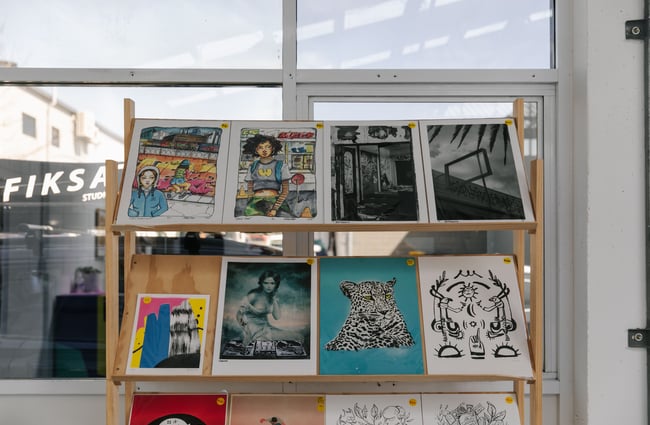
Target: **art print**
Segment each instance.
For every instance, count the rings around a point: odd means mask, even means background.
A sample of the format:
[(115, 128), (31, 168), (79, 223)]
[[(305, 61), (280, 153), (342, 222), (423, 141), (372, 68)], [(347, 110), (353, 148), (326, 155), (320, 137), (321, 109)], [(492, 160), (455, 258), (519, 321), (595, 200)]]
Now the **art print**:
[(325, 397), (321, 395), (306, 395), (286, 394), (276, 395), (236, 394), (231, 397), (230, 418), (229, 425), (248, 425), (252, 424), (275, 425), (307, 424), (314, 425), (325, 425)]
[(329, 189), (325, 191), (326, 197), (325, 203), (332, 208), (326, 222), (426, 222), (428, 219), (418, 126), (416, 121), (391, 121), (365, 122), (327, 122), (325, 136), (325, 156), (327, 160), (326, 183)]
[(501, 220), (530, 221), (534, 220), (527, 182), (515, 127), (512, 119), (486, 119), (480, 120), (445, 121), (422, 121), (420, 130), (423, 147), (427, 187), (428, 193), (435, 195), (429, 197), (429, 214), (432, 221), (485, 221)]
[(228, 133), (228, 122), (207, 121), (136, 120), (124, 177), (117, 218), (117, 224), (171, 224), (193, 222), (219, 222), (221, 218), (227, 154), (223, 148), (227, 147)]
[(224, 393), (206, 394), (158, 394), (136, 393), (133, 397), (128, 425), (179, 425), (183, 424), (200, 425), (225, 425), (227, 420), (228, 395)]
[(220, 290), (220, 309), (218, 313), (213, 366), (213, 375), (310, 375), (316, 373), (316, 337), (314, 329), (316, 321), (316, 261), (310, 258), (246, 258), (224, 257), (222, 261), (222, 272)]
[(420, 374), (424, 373), (417, 281), (416, 259), (395, 257), (375, 257), (355, 258), (328, 257), (319, 259), (320, 303), (319, 374), (324, 375), (363, 375)]
[(422, 407), (425, 425), (463, 425), (467, 424), (488, 425), (520, 425), (521, 421), (517, 404), (515, 393), (455, 393), (453, 394), (422, 394)]
[(223, 221), (228, 222), (267, 222), (280, 221), (315, 222), (322, 221), (320, 190), (322, 184), (319, 158), (322, 141), (322, 123), (312, 122), (252, 122), (232, 121), (227, 189)]
[(209, 303), (209, 295), (179, 294), (170, 295), (164, 294), (138, 294), (127, 364), (127, 374), (169, 375), (174, 374), (202, 374)]
[(423, 425), (423, 418), (420, 394), (384, 394), (362, 395), (346, 394), (348, 395), (326, 395), (326, 425)]
[(514, 260), (512, 256), (485, 255), (481, 256), (456, 256), (420, 257), (418, 263), (426, 348), (427, 372), (434, 375), (492, 375), (531, 378), (532, 374), (525, 320)]

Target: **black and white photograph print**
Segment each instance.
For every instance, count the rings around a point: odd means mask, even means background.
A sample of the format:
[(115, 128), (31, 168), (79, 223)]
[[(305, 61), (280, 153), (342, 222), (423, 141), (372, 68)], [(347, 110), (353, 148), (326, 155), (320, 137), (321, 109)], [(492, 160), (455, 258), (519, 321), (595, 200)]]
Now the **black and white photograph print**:
[(512, 119), (482, 119), (484, 120), (428, 121), (421, 121), (421, 135), (428, 193), (429, 213), (431, 221), (533, 221), (531, 202), (516, 130)]
[(325, 122), (325, 155), (326, 161), (325, 184), (329, 187), (325, 192), (325, 203), (332, 209), (325, 221), (334, 222), (427, 222), (428, 218), (418, 126), (416, 121), (371, 121), (349, 122)]
[(316, 375), (316, 300), (317, 264), (314, 258), (265, 258), (223, 257), (222, 262), (219, 301), (212, 373), (218, 375)]
[(456, 256), (423, 256), (418, 258), (418, 268), (427, 370), (428, 375), (483, 375), (515, 377), (525, 379), (532, 377), (532, 368), (528, 346), (527, 327), (514, 257), (507, 255), (460, 255)]

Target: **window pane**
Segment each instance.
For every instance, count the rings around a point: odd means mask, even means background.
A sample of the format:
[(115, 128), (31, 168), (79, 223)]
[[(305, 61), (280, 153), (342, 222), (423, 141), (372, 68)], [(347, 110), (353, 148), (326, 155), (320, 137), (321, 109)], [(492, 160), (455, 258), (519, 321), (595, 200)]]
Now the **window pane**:
[[(327, 233), (315, 235), (315, 239), (322, 239), (330, 255), (396, 255), (512, 252), (512, 242), (509, 232), (491, 232), (335, 232), (334, 240), (330, 240)], [(394, 119), (434, 119), (495, 118), (512, 116), (512, 102), (459, 102), (455, 103), (397, 102), (393, 103), (369, 102), (316, 102), (313, 106), (315, 120), (371, 120)], [(525, 120), (524, 158), (526, 163), (537, 157), (537, 104), (533, 102), (525, 102), (524, 110)]]
[(298, 0), (298, 67), (306, 69), (376, 69), (380, 68), (411, 69), (511, 69), (537, 68), (546, 69), (553, 67), (553, 2), (548, 0), (533, 0), (529, 1), (511, 0), (488, 1), (478, 0), (422, 0), (418, 1), (394, 0), (368, 0), (352, 2), (337, 0), (325, 2), (314, 0)]
[(183, 3), (149, 0), (135, 2), (90, 0), (82, 2), (25, 0), (21, 2), (3, 2), (3, 12), (0, 18), (0, 60), (14, 61), (19, 67), (182, 68), (281, 68), (281, 0), (253, 0), (245, 2), (230, 2), (222, 0), (203, 0)]
[[(392, 232), (352, 232), (316, 233), (313, 238), (323, 246), (322, 255), (355, 256), (405, 256), (414, 255), (508, 253), (513, 252), (513, 240), (512, 233), (507, 231), (437, 232), (417, 232), (396, 231)], [(394, 119), (451, 119), (474, 118), (495, 118), (512, 116), (512, 102), (453, 103), (415, 102), (411, 103), (337, 102), (318, 102), (313, 105), (314, 119), (323, 120), (371, 120)], [(538, 108), (537, 102), (524, 102), (524, 158), (526, 164), (537, 157), (538, 133), (537, 134)], [(525, 310), (529, 311), (530, 265), (529, 258), (524, 258), (525, 277), (524, 286)]]
[(23, 113), (22, 116), (22, 134), (35, 138), (36, 136), (36, 122), (35, 118), (27, 114)]
[[(0, 87), (0, 138), (6, 146), (0, 155), (0, 335), (0, 378), (94, 377), (104, 375), (104, 272), (105, 172), (104, 159), (123, 161), (123, 97), (134, 99), (138, 117), (210, 119), (281, 119), (281, 89), (240, 87), (236, 89), (72, 87), (6, 87)], [(137, 252), (153, 254), (266, 255), (281, 255), (281, 237), (274, 234), (262, 234), (179, 232), (137, 232)], [(24, 135), (23, 123), (33, 121), (36, 138)]]
[[(1, 156), (6, 159), (25, 159), (45, 161), (76, 162), (101, 162), (107, 159), (123, 161), (123, 98), (134, 99), (137, 117), (150, 118), (201, 119), (281, 119), (282, 109), (281, 89), (249, 87), (201, 88), (70, 87), (6, 87), (0, 87), (0, 98), (6, 99), (0, 106), (0, 134), (6, 144), (11, 143), (12, 148), (3, 150)], [(24, 136), (24, 115), (29, 116), (35, 123), (35, 135), (31, 137)], [(52, 125), (59, 130), (59, 146), (52, 150), (49, 132)]]

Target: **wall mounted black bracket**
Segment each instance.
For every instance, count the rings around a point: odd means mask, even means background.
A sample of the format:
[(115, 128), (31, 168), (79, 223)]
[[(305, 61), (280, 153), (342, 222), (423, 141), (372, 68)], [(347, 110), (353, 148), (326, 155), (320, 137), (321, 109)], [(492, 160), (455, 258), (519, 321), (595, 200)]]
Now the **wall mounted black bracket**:
[(642, 40), (646, 39), (648, 32), (648, 22), (645, 20), (632, 20), (625, 22), (625, 29), (626, 39), (638, 40)]

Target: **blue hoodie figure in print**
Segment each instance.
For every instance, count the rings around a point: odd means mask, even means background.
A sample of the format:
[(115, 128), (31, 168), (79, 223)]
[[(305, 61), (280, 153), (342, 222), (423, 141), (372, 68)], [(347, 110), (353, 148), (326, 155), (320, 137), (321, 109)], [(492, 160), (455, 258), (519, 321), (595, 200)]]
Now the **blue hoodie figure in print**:
[(164, 194), (156, 188), (159, 177), (159, 171), (157, 167), (153, 166), (146, 166), (139, 171), (137, 176), (138, 184), (138, 188), (132, 190), (131, 200), (128, 211), (128, 215), (132, 217), (155, 217), (159, 216), (168, 210), (168, 205)]

